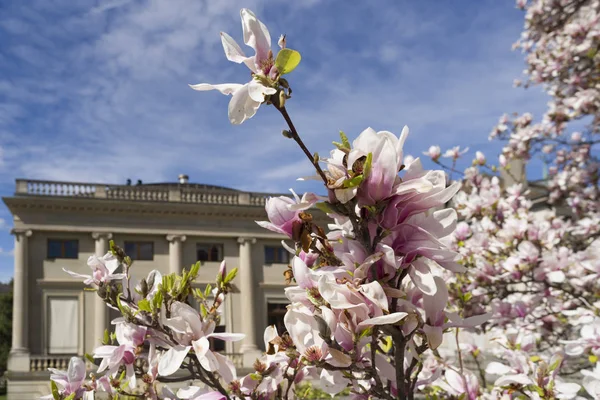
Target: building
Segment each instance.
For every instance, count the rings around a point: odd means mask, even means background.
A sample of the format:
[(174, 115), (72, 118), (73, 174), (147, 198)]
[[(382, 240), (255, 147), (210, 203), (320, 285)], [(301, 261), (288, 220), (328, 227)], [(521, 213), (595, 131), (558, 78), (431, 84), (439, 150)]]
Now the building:
[(85, 274), (91, 272), (86, 262), (90, 254), (103, 255), (108, 251), (110, 239), (123, 248), (135, 260), (131, 271), (134, 278), (140, 279), (156, 268), (163, 273), (178, 272), (199, 260), (202, 264), (197, 283), (199, 288), (214, 282), (221, 260), (226, 259), (229, 268), (238, 267), (239, 272), (224, 312), (221, 330), (245, 333), (246, 337), (241, 343), (213, 343), (216, 348), (230, 355), (239, 367), (246, 366), (255, 360), (256, 354), (263, 346), (263, 330), (269, 324), (281, 324), (287, 301), (284, 294), (284, 272), (287, 268), (289, 255), (281, 246), (282, 236), (259, 227), (254, 221), (268, 219), (264, 207), (265, 201), (271, 194), (246, 192), (220, 187), (188, 183), (187, 176), (181, 176), (178, 183), (125, 185), (114, 185), (17, 179), (15, 195), (3, 199), (14, 218), (14, 305), (13, 338), (8, 370), (8, 400), (33, 399), (49, 392), (49, 367), (65, 369), (71, 356), (91, 353), (100, 343), (105, 329), (110, 328), (110, 320), (118, 315), (104, 305), (95, 293), (84, 290), (84, 283), (63, 272), (63, 268)]

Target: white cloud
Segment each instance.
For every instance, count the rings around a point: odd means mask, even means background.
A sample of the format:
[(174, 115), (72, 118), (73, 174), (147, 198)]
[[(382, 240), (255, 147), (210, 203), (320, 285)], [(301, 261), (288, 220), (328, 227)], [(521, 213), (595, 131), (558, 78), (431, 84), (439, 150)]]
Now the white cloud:
[[(4, 105), (0, 99), (0, 145), (5, 149), (5, 168), (0, 170), (0, 181), (11, 181), (16, 173), (24, 177), (81, 181), (122, 182), (127, 178), (146, 181), (173, 181), (180, 172), (190, 174), (191, 180), (253, 190), (286, 189), (300, 176), (312, 173), (299, 148), (279, 135), (285, 125), (273, 108), (262, 107), (257, 116), (240, 127), (229, 126), (226, 115), (227, 98), (217, 93), (199, 93), (189, 90), (186, 83), (240, 81), (247, 79), (248, 70), (225, 60), (217, 33), (222, 30), (241, 40), (238, 11), (241, 4), (235, 1), (89, 1), (76, 4), (63, 0), (54, 5), (61, 22), (49, 24), (43, 0), (0, 22), (16, 38), (8, 47), (24, 70), (0, 81), (0, 94), (7, 97)], [(471, 15), (470, 25), (463, 25), (458, 16), (432, 6), (379, 7), (366, 3), (349, 7), (314, 1), (311, 7), (291, 10), (285, 3), (269, 2), (268, 6), (258, 1), (245, 2), (268, 24), (275, 39), (280, 31), (288, 33), (288, 44), (303, 52), (303, 64), (290, 78), (295, 92), (288, 109), (310, 149), (326, 156), (338, 130), (343, 129), (353, 138), (367, 126), (399, 133), (405, 123), (412, 127), (407, 149), (416, 155), (434, 141), (445, 147), (466, 139), (486, 145), (487, 132), (503, 111), (527, 109), (540, 97), (511, 88), (511, 83), (522, 67), (518, 56), (510, 52), (510, 42), (519, 35), (519, 23), (510, 25), (493, 10)], [(29, 36), (18, 36), (24, 26), (29, 26)]]

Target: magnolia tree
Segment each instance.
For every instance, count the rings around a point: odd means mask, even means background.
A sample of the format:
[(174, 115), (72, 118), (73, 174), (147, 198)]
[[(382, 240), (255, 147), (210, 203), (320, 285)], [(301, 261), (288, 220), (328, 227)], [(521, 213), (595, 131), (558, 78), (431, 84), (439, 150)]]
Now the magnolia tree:
[[(104, 257), (89, 257), (90, 277), (68, 272), (94, 288), (107, 306), (120, 311), (122, 317), (112, 321), (116, 328), (88, 358), (100, 366), (88, 377), (84, 360), (72, 358), (68, 371), (52, 370), (52, 399), (92, 398), (102, 392), (110, 398), (128, 397), (156, 399), (272, 399), (302, 397), (296, 385), (310, 380), (332, 395), (343, 392), (355, 398), (412, 399), (421, 394), (431, 398), (490, 399), (533, 398), (537, 399), (576, 398), (581, 386), (558, 377), (560, 368), (582, 369), (555, 350), (565, 347), (569, 356), (600, 352), (600, 322), (594, 325), (599, 253), (593, 242), (598, 232), (597, 201), (597, 164), (591, 157), (594, 129), (574, 139), (562, 139), (567, 119), (546, 118), (539, 128), (522, 117), (496, 128), (496, 136), (510, 140), (502, 159), (529, 158), (551, 141), (557, 145), (543, 154), (554, 155), (555, 170), (548, 185), (551, 201), (558, 205), (568, 204), (574, 212), (562, 217), (552, 212), (534, 215), (524, 187), (516, 186), (503, 193), (498, 179), (484, 174), (487, 162), (479, 152), (474, 167), (467, 169), (463, 182), (448, 183), (444, 170), (425, 170), (419, 159), (404, 157), (403, 146), (409, 132), (406, 126), (399, 135), (367, 128), (351, 142), (344, 133), (327, 159), (308, 151), (285, 108), (293, 93), (285, 76), (298, 66), (301, 54), (286, 47), (286, 36), (280, 37), (278, 55), (273, 54), (269, 32), (250, 10), (241, 10), (244, 43), (256, 52), (248, 58), (233, 38), (223, 32), (220, 37), (228, 60), (248, 66), (252, 79), (246, 84), (200, 84), (190, 86), (197, 91), (216, 90), (231, 97), (228, 112), (231, 123), (240, 124), (253, 116), (261, 105), (277, 109), (289, 127), (282, 134), (297, 143), (316, 170), (313, 178), (323, 182), (325, 197), (310, 193), (269, 199), (265, 205), (269, 220), (257, 224), (288, 237), (293, 246), (282, 243), (294, 256), (286, 276), (290, 285), (285, 291), (290, 303), (284, 319), (285, 333), (267, 326), (264, 337), (266, 351), (249, 370), (239, 374), (231, 360), (210, 348), (209, 339), (243, 340), (243, 334), (214, 332), (236, 272), (222, 264), (214, 284), (200, 290), (191, 286), (201, 267), (198, 263), (182, 273), (162, 276), (157, 270), (139, 282), (131, 282), (132, 260), (114, 244)], [(583, 80), (593, 99), (569, 118), (578, 118), (597, 101), (593, 87), (598, 82), (595, 58), (598, 2), (539, 1), (528, 7), (527, 28), (522, 44), (539, 75), (530, 72), (531, 79), (542, 79), (565, 104), (566, 92), (575, 98)], [(460, 341), (459, 330), (496, 333), (501, 344), (500, 360), (484, 365), (478, 348)], [(585, 371), (585, 389), (593, 396), (598, 396), (600, 368)], [(447, 358), (438, 350), (449, 337), (458, 353)], [(312, 215), (317, 211), (332, 219), (327, 227), (318, 225)], [(440, 165), (441, 152), (434, 145), (427, 154)], [(444, 154), (455, 161), (465, 152), (456, 147)], [(579, 82), (565, 84), (564, 75), (581, 74)], [(592, 44), (575, 53), (570, 47), (588, 40)], [(552, 61), (537, 52), (559, 52)], [(575, 56), (589, 70), (581, 71), (573, 61)], [(454, 201), (457, 210), (445, 207), (460, 189)], [(470, 352), (477, 370), (468, 371)], [(503, 375), (494, 383), (486, 379), (492, 374)]]
[[(530, 113), (502, 117), (489, 138), (505, 141), (497, 163), (489, 163), (481, 152), (477, 152), (471, 166), (465, 170), (461, 190), (452, 201), (460, 217), (451, 247), (462, 255), (468, 273), (449, 277), (450, 300), (462, 309), (465, 316), (489, 312), (492, 316), (485, 326), (488, 336), (500, 341), (493, 351), (500, 360), (485, 366), (480, 363), (480, 349), (467, 345), (464, 353), (469, 354), (481, 382), (485, 384), (486, 375), (497, 375), (496, 386), (533, 398), (573, 398), (581, 388), (554, 378), (560, 366), (563, 376), (582, 381), (587, 395), (600, 399), (600, 300), (600, 212), (598, 151), (600, 123), (600, 1), (537, 0), (532, 2), (518, 1), (517, 5), (526, 11), (525, 30), (515, 46), (525, 52), (527, 65), (525, 86), (541, 84), (550, 97), (547, 111), (537, 124)], [(502, 169), (508, 181), (516, 181), (521, 171), (515, 171), (515, 165), (540, 158), (548, 167), (548, 176), (542, 181), (506, 186), (494, 175)], [(442, 154), (438, 146), (432, 146), (426, 154), (435, 162), (452, 172), (461, 153), (455, 148)], [(533, 203), (534, 193), (542, 194), (546, 209), (542, 211)], [(453, 164), (443, 161), (443, 156), (451, 159)]]

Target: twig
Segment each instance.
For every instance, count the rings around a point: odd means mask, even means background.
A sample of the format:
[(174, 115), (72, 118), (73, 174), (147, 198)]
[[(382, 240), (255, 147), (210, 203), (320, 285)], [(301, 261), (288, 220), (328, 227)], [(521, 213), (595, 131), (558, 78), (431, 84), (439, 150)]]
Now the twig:
[(309, 159), (324, 182), (327, 186), (328, 179), (315, 158), (310, 152), (300, 137), (284, 105), (283, 107), (275, 107), (282, 115), (289, 127), (290, 128), (291, 138), (294, 139)]

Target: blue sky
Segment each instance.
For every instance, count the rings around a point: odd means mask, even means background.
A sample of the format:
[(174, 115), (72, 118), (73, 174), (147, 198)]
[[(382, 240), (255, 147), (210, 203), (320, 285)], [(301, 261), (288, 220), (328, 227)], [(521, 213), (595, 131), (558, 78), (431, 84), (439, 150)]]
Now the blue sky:
[[(510, 0), (434, 1), (362, 1), (324, 0), (291, 1), (111, 0), (3, 0), (0, 7), (0, 195), (12, 195), (16, 178), (122, 183), (128, 178), (145, 182), (174, 181), (179, 173), (187, 173), (194, 182), (222, 185), (246, 190), (283, 192), (292, 187), (301, 192), (314, 187), (294, 179), (311, 173), (310, 166), (294, 143), (280, 136), (285, 123), (274, 109), (262, 106), (257, 116), (240, 126), (230, 126), (227, 117), (228, 98), (216, 92), (199, 93), (188, 88), (187, 83), (247, 82), (249, 74), (246, 68), (225, 60), (218, 33), (224, 30), (242, 44), (239, 8), (250, 7), (269, 28), (274, 42), (281, 32), (287, 34), (287, 46), (302, 52), (302, 64), (288, 77), (294, 91), (287, 108), (310, 149), (326, 156), (341, 129), (352, 139), (367, 127), (399, 133), (405, 124), (412, 130), (405, 148), (409, 154), (418, 155), (434, 143), (446, 148), (455, 144), (483, 150), (490, 156), (497, 154), (500, 144), (488, 142), (487, 135), (503, 112), (528, 111), (540, 116), (547, 100), (539, 89), (514, 89), (511, 84), (524, 68), (523, 55), (510, 49), (522, 30), (523, 15)], [(0, 211), (0, 282), (12, 276), (11, 216), (5, 206)]]

